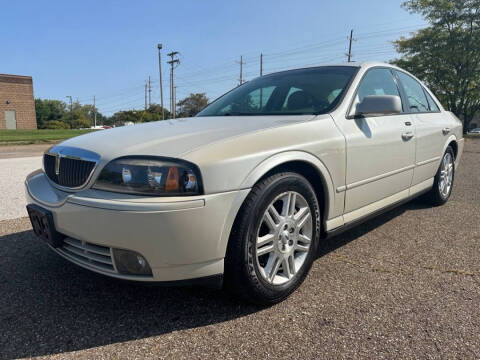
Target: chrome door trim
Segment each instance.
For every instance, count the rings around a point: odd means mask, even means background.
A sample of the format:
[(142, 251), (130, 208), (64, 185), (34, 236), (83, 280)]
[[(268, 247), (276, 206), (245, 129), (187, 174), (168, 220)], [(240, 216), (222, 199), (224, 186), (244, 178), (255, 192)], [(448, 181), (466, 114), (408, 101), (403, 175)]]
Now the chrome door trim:
[(415, 165), (411, 165), (395, 170), (382, 174), (366, 179), (362, 180), (343, 186), (337, 187), (336, 190), (337, 192), (341, 192), (355, 188), (375, 181), (404, 172), (412, 169), (415, 168)]
[(424, 165), (437, 161), (442, 157), (438, 156), (430, 159), (429, 159), (421, 161), (416, 163), (416, 166), (420, 166)]

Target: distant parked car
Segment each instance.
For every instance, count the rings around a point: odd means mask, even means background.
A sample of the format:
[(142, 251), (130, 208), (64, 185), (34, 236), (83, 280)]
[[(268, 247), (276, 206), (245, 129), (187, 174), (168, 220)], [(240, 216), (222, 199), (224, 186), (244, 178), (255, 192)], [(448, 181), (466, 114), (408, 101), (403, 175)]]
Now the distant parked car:
[(480, 134), (480, 128), (475, 128), (473, 129), (472, 129), (468, 132), (471, 134)]
[(29, 175), (26, 182), (29, 215), (35, 232), (56, 252), (70, 261), (91, 270), (117, 278), (147, 282), (195, 281), (223, 283), (227, 289), (257, 303), (275, 303), (285, 298), (303, 282), (316, 256), (319, 243), (325, 238), (346, 230), (375, 214), (425, 193), (432, 205), (443, 205), (449, 198), (454, 184), (454, 174), (463, 150), (462, 124), (452, 113), (445, 111), (432, 93), (411, 74), (383, 62), (297, 69), (266, 75), (245, 83), (213, 102), (195, 117), (127, 126), (76, 137), (54, 146), (44, 154), (43, 169)]

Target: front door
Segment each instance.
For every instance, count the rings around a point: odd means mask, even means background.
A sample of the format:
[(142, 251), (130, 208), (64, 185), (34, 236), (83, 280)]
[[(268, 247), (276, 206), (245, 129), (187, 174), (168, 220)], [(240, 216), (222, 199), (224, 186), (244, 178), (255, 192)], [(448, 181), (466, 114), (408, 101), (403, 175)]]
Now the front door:
[(351, 212), (391, 196), (403, 197), (402, 191), (408, 192), (412, 179), (415, 160), (415, 144), (414, 131), (415, 125), (408, 114), (370, 116), (355, 118), (351, 116), (355, 111), (356, 106), (368, 95), (393, 95), (401, 97), (396, 81), (390, 69), (386, 68), (372, 68), (364, 76), (358, 88), (349, 118), (345, 120), (344, 133), (346, 138), (347, 152), (346, 181), (345, 214)]
[(17, 128), (16, 117), (16, 113), (15, 111), (7, 110), (5, 111), (6, 129), (12, 129), (12, 130)]

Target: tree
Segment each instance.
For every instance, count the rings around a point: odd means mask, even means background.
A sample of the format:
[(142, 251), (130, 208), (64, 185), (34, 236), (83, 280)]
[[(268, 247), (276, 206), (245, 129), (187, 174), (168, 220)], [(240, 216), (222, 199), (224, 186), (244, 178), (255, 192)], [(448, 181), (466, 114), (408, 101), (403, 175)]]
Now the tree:
[(180, 117), (190, 117), (194, 116), (204, 108), (208, 105), (208, 99), (205, 93), (194, 93), (196, 94), (191, 93), (190, 95), (183, 99), (178, 102), (177, 105), (179, 108), (177, 116)]
[(399, 59), (394, 59), (393, 63), (411, 72), (424, 81), (436, 95), (445, 107), (464, 120), (464, 131), (468, 131), (469, 125), (476, 113), (480, 112), (480, 0), (408, 0), (401, 5), (410, 12), (420, 14), (429, 22), (430, 26), (415, 33), (409, 38), (403, 37), (394, 42), (397, 51), (403, 56)]
[[(70, 112), (70, 107), (64, 102), (59, 100), (35, 99), (35, 104), (37, 123), (38, 128), (86, 128), (93, 125), (94, 119), (95, 107), (89, 104), (83, 105), (77, 102), (72, 104), (72, 112)], [(97, 111), (97, 123), (101, 123), (102, 120), (104, 120), (104, 116)]]
[[(48, 123), (51, 121), (60, 121), (64, 116), (66, 112), (66, 105), (64, 102), (57, 100), (39, 99), (35, 99), (35, 105), (37, 125), (39, 129), (47, 128)], [(58, 124), (55, 126), (59, 126)]]
[(51, 120), (44, 123), (43, 129), (68, 129), (70, 128), (68, 124), (67, 124), (63, 121), (55, 120)]
[[(134, 110), (120, 111), (115, 113), (110, 117), (106, 119), (104, 123), (108, 125), (120, 125), (128, 122), (141, 123), (146, 122), (157, 121), (162, 120), (162, 109), (160, 105), (155, 104), (151, 104), (147, 110)], [(170, 113), (165, 109), (165, 119), (168, 119), (170, 117)]]
[[(151, 104), (147, 110), (143, 112), (142, 117), (142, 122), (144, 122), (157, 121), (162, 120), (162, 109), (161, 105), (157, 104)], [(165, 119), (169, 119), (171, 114), (168, 110), (164, 109), (164, 113)]]

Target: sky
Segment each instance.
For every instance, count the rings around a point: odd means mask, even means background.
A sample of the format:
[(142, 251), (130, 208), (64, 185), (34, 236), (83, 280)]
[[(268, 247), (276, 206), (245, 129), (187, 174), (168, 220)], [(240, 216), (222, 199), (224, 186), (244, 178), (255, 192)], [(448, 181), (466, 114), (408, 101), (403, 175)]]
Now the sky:
[(176, 97), (177, 101), (194, 92), (205, 92), (211, 100), (239, 84), (240, 55), (244, 59), (243, 71), (244, 81), (259, 76), (260, 53), (264, 53), (263, 62), (264, 74), (280, 70), (312, 65), (345, 62), (350, 30), (354, 30), (353, 61), (387, 61), (397, 56), (391, 42), (426, 25), (422, 18), (403, 9), (399, 0), (343, 0), (333, 1), (309, 0), (201, 0), (152, 1), (142, 0), (86, 0), (68, 1), (62, 0), (10, 1), (2, 0), (0, 4), (0, 73), (33, 76), (35, 97), (67, 101), (68, 95), (84, 104), (92, 103), (95, 94), (100, 113), (111, 115), (114, 111), (144, 108), (144, 82), (151, 76), (151, 103), (160, 103), (158, 54), (157, 44), (162, 42), (162, 70), (165, 108), (169, 106), (170, 71), (168, 67), (166, 53), (178, 50), (180, 63), (175, 70)]

